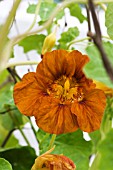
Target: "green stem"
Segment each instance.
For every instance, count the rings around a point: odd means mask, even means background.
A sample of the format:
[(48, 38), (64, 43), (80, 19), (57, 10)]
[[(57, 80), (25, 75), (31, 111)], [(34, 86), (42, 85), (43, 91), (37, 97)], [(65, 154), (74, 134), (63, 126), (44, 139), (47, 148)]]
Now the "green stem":
[(109, 40), (111, 40), (111, 38), (107, 36), (103, 36), (101, 37)]
[(16, 62), (8, 63), (6, 64), (5, 68), (7, 68), (15, 66), (28, 65), (38, 65), (40, 63), (36, 61), (18, 61), (20, 62)]
[(17, 9), (21, 1), (22, 0), (15, 0), (15, 2), (11, 10), (7, 19), (5, 23), (2, 27), (0, 31), (0, 72), (3, 71), (4, 68), (10, 56), (12, 47), (13, 47), (12, 45), (12, 41), (7, 41), (7, 35), (10, 29), (11, 23), (13, 20), (15, 16), (16, 12)]
[[(34, 31), (27, 33), (26, 32), (18, 36), (13, 39), (13, 45), (17, 44), (19, 41), (23, 39), (27, 36), (33, 35), (38, 33), (39, 32), (40, 32), (49, 27), (49, 26), (53, 21), (53, 20), (56, 16), (62, 9), (66, 7), (70, 4), (72, 3), (76, 3), (87, 4), (87, 0), (72, 0), (68, 1), (70, 0), (66, 0), (59, 5), (57, 5), (57, 6), (53, 12), (52, 13), (48, 21), (46, 22), (40, 27)], [(101, 3), (109, 3), (113, 1), (113, 0), (102, 0)], [(94, 2), (97, 6), (100, 2), (101, 1), (96, 1), (96, 0)]]
[(38, 0), (37, 7), (36, 8), (35, 15), (34, 19), (32, 23), (26, 32), (27, 33), (29, 33), (32, 29), (34, 26), (36, 22), (37, 16), (39, 12), (40, 6), (42, 2), (42, 0)]
[(3, 142), (2, 141), (1, 147), (4, 147), (8, 141), (12, 134), (15, 129), (13, 129), (9, 131), (6, 137)]
[[(78, 40), (74, 40), (69, 43), (67, 47), (67, 49), (69, 49), (71, 45), (75, 44), (79, 42), (86, 41), (84, 40), (89, 40), (90, 38), (91, 37), (86, 37)], [(102, 38), (105, 38), (111, 40), (110, 37), (106, 36), (102, 36)]]
[(23, 131), (19, 126), (18, 129), (22, 135), (24, 139), (28, 145), (29, 147), (30, 145), (30, 144)]
[(110, 116), (112, 115), (104, 113), (103, 119), (101, 125), (100, 130), (101, 136), (101, 140), (104, 140), (106, 136), (107, 133), (111, 130), (112, 126), (112, 120)]
[[(111, 115), (111, 111), (110, 107), (111, 109), (112, 99), (111, 101), (108, 97), (106, 109), (103, 117), (100, 129), (101, 138), (97, 144), (97, 151), (98, 149), (98, 148), (102, 141), (106, 138), (106, 134), (112, 129), (112, 120)], [(98, 168), (100, 161), (101, 157), (101, 154), (98, 150), (95, 157), (95, 158), (90, 168), (88, 169), (91, 170), (99, 170)]]
[(13, 19), (15, 16), (16, 11), (21, 1), (22, 0), (16, 0), (13, 7), (12, 6), (12, 10), (11, 10), (9, 15), (5, 23), (0, 32), (0, 51), (1, 53), (4, 46), (7, 38), (8, 31), (9, 33), (9, 28), (11, 24), (11, 23), (13, 20)]
[(97, 4), (100, 5), (101, 9), (102, 8), (105, 12), (107, 8), (106, 5), (100, 2), (100, 3)]
[(73, 42), (70, 42), (67, 48), (68, 49), (69, 49), (71, 45), (76, 43), (80, 42), (91, 39), (90, 37), (87, 37), (82, 39), (71, 41)]
[(20, 132), (28, 145), (29, 147), (30, 145), (30, 144), (23, 131), (22, 132), (22, 128), (19, 126), (18, 119), (11, 113), (13, 112), (9, 112), (9, 116), (10, 116), (14, 123), (14, 124)]
[(51, 139), (50, 142), (48, 149), (49, 151), (53, 146), (56, 138), (56, 134), (53, 134)]
[(30, 122), (31, 127), (36, 137), (36, 131), (30, 118), (31, 117), (28, 117)]
[(48, 133), (46, 133), (46, 134), (42, 140), (41, 139), (40, 146), (41, 146), (44, 141), (48, 138), (50, 134)]

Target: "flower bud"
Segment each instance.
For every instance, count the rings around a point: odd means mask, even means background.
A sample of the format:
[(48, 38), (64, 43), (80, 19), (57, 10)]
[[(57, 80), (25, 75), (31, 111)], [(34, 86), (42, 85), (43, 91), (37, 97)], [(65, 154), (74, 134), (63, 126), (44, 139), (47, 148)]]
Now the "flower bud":
[(109, 87), (103, 83), (95, 80), (92, 81), (96, 84), (96, 88), (99, 89), (103, 90), (106, 96), (108, 96), (112, 97), (113, 95), (113, 89)]
[(62, 155), (60, 155), (50, 154), (50, 152), (54, 149), (52, 149), (48, 151), (42, 155), (35, 159), (35, 162), (31, 170), (75, 170), (76, 168), (76, 167), (72, 161), (73, 160), (71, 160), (68, 158)]
[(56, 28), (55, 31), (47, 36), (44, 41), (42, 49), (42, 55), (43, 55), (47, 52), (52, 51), (50, 50), (54, 47), (56, 40)]

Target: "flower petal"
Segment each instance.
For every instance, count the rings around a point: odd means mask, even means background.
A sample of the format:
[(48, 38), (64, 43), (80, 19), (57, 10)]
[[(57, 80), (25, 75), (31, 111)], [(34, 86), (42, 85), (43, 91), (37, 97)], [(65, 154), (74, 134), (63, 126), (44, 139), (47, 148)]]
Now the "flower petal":
[(86, 76), (84, 74), (82, 68), (83, 70), (83, 67), (89, 60), (88, 56), (84, 55), (82, 55), (79, 51), (75, 50), (71, 52), (70, 52), (67, 57), (67, 61), (68, 65), (66, 71), (66, 75), (70, 77), (73, 77), (71, 76), (75, 77), (75, 79), (77, 83), (80, 87), (83, 87), (87, 89), (87, 90), (90, 89), (95, 88), (95, 85), (91, 79), (86, 78)]
[(43, 60), (38, 64), (36, 72), (36, 76), (38, 88), (46, 93), (48, 85), (48, 83), (51, 83), (52, 81), (53, 80), (46, 78), (48, 77), (45, 77), (43, 66)]
[(73, 60), (73, 64), (75, 64), (75, 67), (74, 74), (76, 78), (80, 79), (83, 74), (82, 73), (83, 66), (89, 61), (89, 60), (88, 56), (84, 55), (81, 54), (83, 53), (81, 53), (77, 50), (75, 50), (71, 52), (70, 51), (68, 59), (68, 63), (71, 63)]
[(106, 104), (106, 100), (104, 92), (102, 90), (96, 89), (98, 90), (92, 90), (86, 94), (84, 99), (83, 100), (83, 101), (77, 103), (77, 102), (73, 104), (71, 109), (72, 113), (74, 113), (77, 117), (77, 119), (80, 129), (86, 132), (91, 132), (100, 128), (100, 126), (102, 118)]
[(53, 134), (59, 134), (63, 133), (72, 132), (78, 129), (78, 125), (77, 122), (76, 117), (75, 115), (71, 113), (70, 106), (64, 105), (59, 104), (59, 100), (57, 99), (52, 98), (48, 97), (45, 97), (42, 102), (39, 108), (37, 116), (35, 116), (36, 118), (37, 125), (42, 129), (47, 132)]
[(35, 112), (37, 112), (37, 109), (40, 103), (41, 98), (43, 97), (43, 92), (42, 94), (38, 87), (37, 81), (35, 75), (36, 77), (36, 73), (31, 72), (29, 73), (28, 73), (23, 77), (21, 82), (17, 83), (14, 88), (14, 101), (16, 105), (20, 111), (22, 113), (28, 116), (30, 116), (34, 115)]
[(67, 157), (63, 155), (49, 154), (51, 150), (53, 150), (53, 148), (50, 150), (48, 151), (42, 155), (41, 155), (35, 159), (35, 162), (31, 169), (32, 170), (39, 170), (37, 169), (43, 170), (41, 169), (46, 170), (75, 170), (76, 168), (76, 166), (72, 160), (71, 160)]
[[(76, 66), (76, 61), (74, 57), (72, 56), (75, 56), (70, 54), (72, 53), (68, 53), (67, 57), (66, 58), (67, 61), (66, 74), (67, 77), (72, 77), (74, 75)], [(75, 52), (76, 54), (76, 51)]]
[[(52, 81), (56, 79), (65, 73), (65, 69), (67, 64), (66, 59), (67, 54), (68, 56), (68, 52), (64, 50), (55, 50), (51, 52), (47, 52), (43, 57), (42, 64), (40, 68), (39, 68), (39, 65), (37, 68), (37, 74), (39, 71), (41, 74), (43, 74), (44, 78), (50, 80), (48, 81), (52, 80)], [(43, 67), (43, 73), (41, 70), (41, 73), (40, 70), (41, 69), (42, 69)]]

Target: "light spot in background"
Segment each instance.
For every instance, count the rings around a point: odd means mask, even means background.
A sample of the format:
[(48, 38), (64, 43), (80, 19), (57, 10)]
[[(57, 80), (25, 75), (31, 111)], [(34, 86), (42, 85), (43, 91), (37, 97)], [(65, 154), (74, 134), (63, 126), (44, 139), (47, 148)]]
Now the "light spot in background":
[(83, 137), (86, 141), (90, 141), (91, 139), (88, 133), (87, 132), (83, 132)]

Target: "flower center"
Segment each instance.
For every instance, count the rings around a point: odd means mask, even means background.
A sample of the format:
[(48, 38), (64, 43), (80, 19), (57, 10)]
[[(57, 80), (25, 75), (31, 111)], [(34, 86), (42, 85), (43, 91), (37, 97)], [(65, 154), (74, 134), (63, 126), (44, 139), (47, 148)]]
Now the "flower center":
[(47, 93), (52, 96), (56, 98), (59, 98), (61, 101), (61, 103), (65, 103), (65, 101), (67, 101), (74, 102), (75, 100), (79, 102), (83, 100), (84, 96), (84, 94), (82, 88), (80, 87), (79, 86), (76, 81), (76, 79), (72, 77), (71, 78), (65, 77), (67, 76), (63, 76), (61, 77), (57, 80), (54, 81), (47, 90)]

